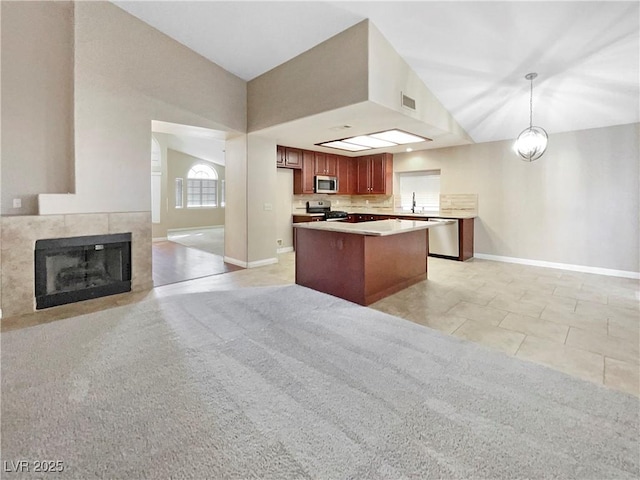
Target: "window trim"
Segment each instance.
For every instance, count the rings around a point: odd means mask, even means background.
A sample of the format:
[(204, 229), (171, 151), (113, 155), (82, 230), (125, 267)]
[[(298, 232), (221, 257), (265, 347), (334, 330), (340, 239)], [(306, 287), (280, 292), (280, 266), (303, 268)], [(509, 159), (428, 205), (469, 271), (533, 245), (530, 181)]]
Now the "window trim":
[[(174, 180), (174, 208), (179, 209), (184, 209), (184, 179), (181, 177), (176, 177)], [(178, 196), (178, 187), (180, 193)]]

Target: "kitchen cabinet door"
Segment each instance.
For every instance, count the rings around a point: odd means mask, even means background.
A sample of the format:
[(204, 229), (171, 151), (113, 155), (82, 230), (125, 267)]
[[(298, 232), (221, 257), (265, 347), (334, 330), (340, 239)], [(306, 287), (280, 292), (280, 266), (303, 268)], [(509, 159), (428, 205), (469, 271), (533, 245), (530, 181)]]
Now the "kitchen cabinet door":
[(350, 195), (356, 192), (355, 184), (356, 177), (355, 174), (355, 160), (344, 156), (337, 156), (337, 164), (338, 190), (338, 194)]
[(298, 169), (302, 168), (302, 150), (295, 148), (290, 147), (286, 147), (278, 145), (277, 148), (277, 155), (276, 166), (280, 168), (287, 168)]
[(285, 147), (285, 166), (289, 168), (298, 168), (298, 169), (302, 168), (302, 152), (300, 149)]
[(379, 154), (377, 155), (372, 155), (370, 160), (369, 173), (370, 177), (369, 184), (369, 193), (374, 194), (387, 194), (386, 173), (386, 164), (387, 160), (383, 154)]
[(301, 164), (301, 168), (294, 170), (294, 194), (310, 194), (314, 193), (314, 151), (301, 150), (301, 155), (302, 159)]
[(326, 154), (325, 167), (326, 175), (331, 176), (337, 176), (337, 171), (338, 155), (334, 154)]
[(314, 152), (314, 175), (326, 175), (326, 154), (321, 152)]
[(285, 147), (278, 145), (277, 148), (277, 153), (276, 166), (279, 167), (285, 167)]
[(390, 195), (392, 192), (392, 155), (386, 153), (382, 154), (370, 155), (357, 158), (357, 194), (379, 194)]
[(356, 186), (356, 194), (368, 194), (370, 187), (370, 162), (371, 156), (357, 157), (356, 170), (357, 179)]
[(314, 163), (314, 171), (316, 175), (337, 176), (337, 155), (333, 154), (327, 154), (320, 152), (315, 152)]

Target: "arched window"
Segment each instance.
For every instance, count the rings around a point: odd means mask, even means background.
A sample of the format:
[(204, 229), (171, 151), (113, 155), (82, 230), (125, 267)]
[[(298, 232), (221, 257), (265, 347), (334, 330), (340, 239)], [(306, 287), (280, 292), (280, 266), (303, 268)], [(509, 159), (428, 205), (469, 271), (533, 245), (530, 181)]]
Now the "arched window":
[(217, 207), (217, 172), (211, 167), (204, 164), (195, 164), (189, 171), (187, 177), (187, 207)]

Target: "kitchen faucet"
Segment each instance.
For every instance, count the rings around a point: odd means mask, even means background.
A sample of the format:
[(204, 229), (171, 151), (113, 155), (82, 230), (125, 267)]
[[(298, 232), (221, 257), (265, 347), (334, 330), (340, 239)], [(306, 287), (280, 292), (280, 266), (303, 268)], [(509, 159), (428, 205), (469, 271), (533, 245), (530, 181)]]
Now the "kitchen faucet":
[(415, 192), (413, 192), (412, 197), (412, 213), (415, 213), (416, 202), (415, 197)]

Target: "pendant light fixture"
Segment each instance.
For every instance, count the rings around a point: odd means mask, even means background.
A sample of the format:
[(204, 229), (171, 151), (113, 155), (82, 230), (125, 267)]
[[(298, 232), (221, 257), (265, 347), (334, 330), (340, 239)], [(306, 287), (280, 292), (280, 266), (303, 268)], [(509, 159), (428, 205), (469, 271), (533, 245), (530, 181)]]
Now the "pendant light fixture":
[(546, 150), (548, 141), (548, 136), (546, 132), (543, 128), (537, 126), (533, 126), (532, 117), (533, 80), (539, 75), (536, 73), (528, 73), (524, 78), (529, 80), (531, 85), (530, 90), (530, 126), (519, 134), (515, 144), (515, 149), (524, 161), (530, 162), (536, 160), (542, 156)]

